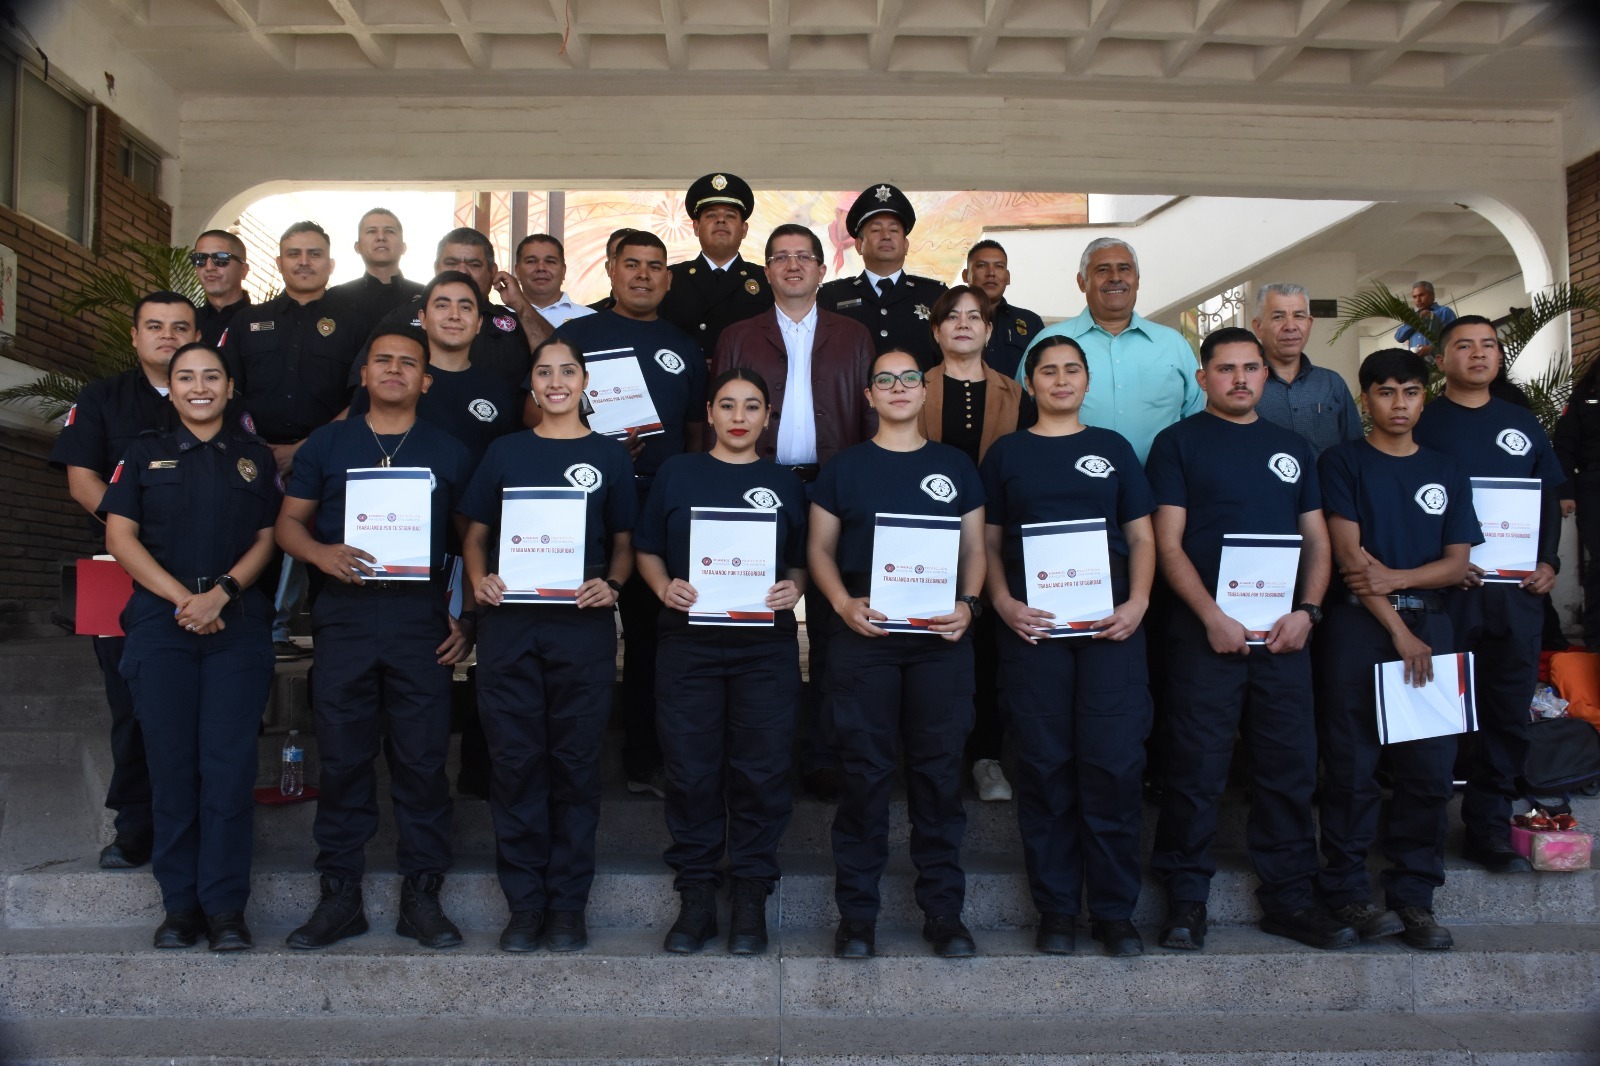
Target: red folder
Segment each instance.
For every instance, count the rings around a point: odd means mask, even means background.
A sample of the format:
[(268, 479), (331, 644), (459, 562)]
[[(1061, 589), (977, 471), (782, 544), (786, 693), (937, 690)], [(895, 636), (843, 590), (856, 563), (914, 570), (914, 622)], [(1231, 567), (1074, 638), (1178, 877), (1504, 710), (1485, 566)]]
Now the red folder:
[(132, 579), (114, 559), (81, 559), (76, 562), (76, 597), (75, 632), (80, 635), (105, 636), (124, 636), (120, 623), (120, 615), (132, 595)]

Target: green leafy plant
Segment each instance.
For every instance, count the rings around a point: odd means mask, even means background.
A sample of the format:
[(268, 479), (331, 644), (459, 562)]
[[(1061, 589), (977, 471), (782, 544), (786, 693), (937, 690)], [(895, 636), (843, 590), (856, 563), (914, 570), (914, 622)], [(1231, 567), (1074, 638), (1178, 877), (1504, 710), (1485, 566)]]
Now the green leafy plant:
[[(1533, 295), (1527, 308), (1515, 308), (1497, 329), (1508, 374), (1522, 353), (1541, 330), (1565, 313), (1580, 310), (1600, 313), (1600, 290), (1563, 283)], [(1437, 345), (1441, 328), (1435, 319), (1420, 316), (1409, 302), (1375, 281), (1371, 287), (1341, 301), (1342, 313), (1331, 339), (1336, 339), (1361, 321), (1390, 320), (1409, 325)], [(1586, 371), (1594, 355), (1575, 365), (1564, 350), (1541, 373), (1517, 382), (1529, 399), (1531, 409), (1549, 433), (1569, 399), (1574, 379)], [(1436, 365), (1430, 364), (1430, 398), (1442, 391), (1444, 378)]]
[(132, 311), (140, 296), (153, 291), (168, 290), (183, 294), (198, 306), (205, 299), (197, 274), (188, 259), (190, 248), (138, 241), (118, 243), (116, 250), (132, 260), (133, 266), (127, 269), (101, 263), (88, 268), (79, 284), (65, 294), (58, 309), (67, 319), (93, 315), (96, 324), (94, 349), (87, 378), (54, 370), (27, 384), (0, 390), (0, 402), (32, 404), (46, 421), (58, 419), (71, 407), (80, 391), (90, 381), (117, 374), (137, 366), (137, 358), (131, 343)]

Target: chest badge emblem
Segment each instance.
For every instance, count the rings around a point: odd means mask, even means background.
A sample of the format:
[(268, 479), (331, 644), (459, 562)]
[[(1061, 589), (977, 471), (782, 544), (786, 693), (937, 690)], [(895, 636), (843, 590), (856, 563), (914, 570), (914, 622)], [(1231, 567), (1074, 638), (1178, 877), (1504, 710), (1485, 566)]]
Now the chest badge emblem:
[(334, 320), (330, 318), (324, 317), (318, 321), (316, 328), (321, 335), (325, 337), (329, 336), (335, 332), (336, 324)]
[(241, 477), (248, 483), (253, 482), (258, 476), (258, 470), (253, 461), (247, 458), (240, 458), (237, 462), (236, 467)]

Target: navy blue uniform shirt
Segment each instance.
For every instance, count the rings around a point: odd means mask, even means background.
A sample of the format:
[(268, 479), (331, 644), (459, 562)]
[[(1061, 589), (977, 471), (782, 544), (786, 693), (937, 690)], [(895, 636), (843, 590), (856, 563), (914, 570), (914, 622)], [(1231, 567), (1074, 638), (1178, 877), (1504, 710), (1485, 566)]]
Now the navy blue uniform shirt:
[(994, 321), (990, 339), (984, 350), (985, 363), (1004, 377), (1015, 378), (1028, 347), (1044, 328), (1043, 320), (1035, 312), (1010, 305), (1003, 297), (993, 312)]
[[(431, 386), (420, 396), (417, 409), (418, 417), (444, 430), (468, 448), (475, 465), (481, 460), (492, 442), (521, 428), (522, 403), (520, 394), (506, 385), (502, 379), (474, 365), (460, 371), (447, 371), (430, 364), (426, 371), (432, 378)], [(358, 386), (351, 398), (349, 418), (358, 420), (370, 410), (370, 398), (366, 386)]]
[(1360, 524), (1362, 547), (1385, 566), (1394, 569), (1413, 569), (1443, 558), (1445, 546), (1453, 544), (1477, 545), (1484, 540), (1472, 503), (1470, 480), (1451, 456), (1423, 446), (1410, 456), (1398, 457), (1382, 452), (1364, 439), (1335, 445), (1320, 456), (1318, 469), (1324, 512)]
[(176, 412), (168, 398), (151, 385), (142, 368), (137, 368), (92, 382), (83, 388), (63, 421), (63, 427), (52, 448), (49, 462), (57, 471), (73, 466), (92, 470), (106, 481), (135, 438), (147, 431), (168, 431), (178, 424)]
[[(670, 577), (689, 580), (692, 507), (776, 509), (776, 555), (780, 567), (774, 581), (784, 580), (784, 569), (806, 568), (807, 498), (801, 481), (787, 469), (763, 458), (747, 464), (726, 463), (705, 452), (670, 457), (659, 471), (644, 506), (633, 541), (635, 549), (664, 558)], [(796, 628), (793, 611), (783, 611), (775, 617), (776, 629), (792, 631)], [(687, 625), (687, 615), (673, 610), (665, 616), (678, 615)]]
[(686, 426), (706, 422), (707, 367), (704, 352), (686, 333), (664, 320), (641, 321), (626, 318), (609, 310), (567, 321), (554, 334), (575, 344), (588, 356), (631, 349), (643, 372), (644, 380), (664, 432), (643, 438), (645, 443), (634, 469), (642, 478), (654, 475), (668, 457), (684, 452)]
[(436, 572), (443, 566), (446, 537), (450, 520), (473, 472), (472, 458), (466, 447), (443, 430), (419, 418), (407, 435), (399, 434), (375, 436), (363, 418), (351, 418), (316, 429), (296, 453), (286, 496), (318, 502), (312, 533), (321, 544), (344, 544), (347, 470), (380, 467), (387, 451), (394, 467), (427, 467), (436, 479), (431, 499), (431, 561)]
[(1206, 587), (1214, 592), (1223, 539), (1226, 534), (1298, 535), (1300, 514), (1320, 509), (1321, 502), (1314, 457), (1308, 443), (1297, 434), (1262, 419), (1240, 425), (1202, 410), (1161, 431), (1154, 440), (1145, 468), (1157, 505), (1181, 506), (1187, 510), (1182, 546)]
[[(275, 464), (270, 450), (256, 437), (225, 429), (205, 443), (199, 440), (183, 425), (171, 432), (145, 434), (134, 441), (112, 475), (99, 512), (119, 515), (139, 524), (139, 540), (161, 566), (179, 581), (216, 577), (226, 572), (249, 550), (261, 530), (274, 526), (282, 499)], [(259, 582), (246, 594), (262, 595)]]
[(1026, 602), (1021, 529), (1022, 524), (1102, 518), (1106, 520), (1109, 555), (1126, 559), (1129, 549), (1121, 525), (1152, 514), (1156, 505), (1143, 470), (1127, 440), (1113, 430), (1086, 426), (1080, 433), (1052, 438), (1021, 430), (1001, 437), (991, 446), (980, 468), (986, 502), (986, 523), (1006, 529), (1003, 549), (1008, 587), (1013, 597)]
[(956, 448), (937, 442), (927, 442), (915, 452), (891, 452), (870, 440), (844, 450), (822, 470), (812, 489), (811, 501), (838, 518), (841, 526), (834, 560), (852, 596), (866, 595), (870, 586), (875, 518), (878, 513), (957, 518), (985, 505), (983, 485), (971, 460)]
[[(531, 364), (531, 352), (517, 316), (503, 305), (489, 304), (486, 308), (469, 352), (470, 364), (493, 375), (519, 396), (528, 389), (526, 384)], [(420, 314), (421, 293), (382, 316), (374, 330), (408, 325), (421, 331)], [(364, 337), (364, 343), (352, 364), (349, 384), (353, 387), (360, 384), (359, 367), (364, 364), (370, 341)]]
[(230, 324), (222, 351), (233, 379), (235, 392), (253, 418), (256, 430), (268, 443), (285, 444), (305, 439), (313, 429), (331, 422), (346, 407), (351, 392), (347, 383), (352, 360), (370, 331), (371, 323), (348, 298), (331, 293), (303, 305), (284, 293), (270, 302), (241, 309)]
[(389, 282), (385, 283), (365, 271), (360, 277), (330, 288), (328, 292), (353, 303), (369, 322), (376, 323), (395, 308), (413, 303), (423, 295), (425, 287), (398, 274)]
[(237, 301), (219, 308), (214, 307), (208, 300), (202, 300), (196, 309), (197, 340), (215, 350), (222, 342), (236, 315), (244, 308), (251, 305), (250, 295), (246, 293)]
[(576, 439), (548, 439), (528, 430), (498, 439), (489, 447), (457, 509), (468, 518), (490, 527), (490, 572), (496, 572), (503, 490), (507, 488), (581, 488), (587, 491), (585, 578), (604, 577), (609, 561), (612, 535), (633, 530), (638, 504), (632, 463), (625, 446), (596, 432)]

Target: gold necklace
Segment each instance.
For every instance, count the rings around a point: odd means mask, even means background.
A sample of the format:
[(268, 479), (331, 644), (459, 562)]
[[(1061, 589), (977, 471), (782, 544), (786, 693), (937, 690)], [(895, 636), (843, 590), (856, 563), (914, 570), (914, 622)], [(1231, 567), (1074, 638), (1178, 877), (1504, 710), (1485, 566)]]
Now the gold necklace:
[(384, 450), (379, 437), (370, 420), (370, 415), (364, 417), (364, 421), (373, 435), (374, 441), (383, 457), (380, 466), (384, 468), (392, 467), (394, 457), (403, 446), (411, 431), (415, 427), (415, 423), (405, 431), (396, 447), (392, 453)]

